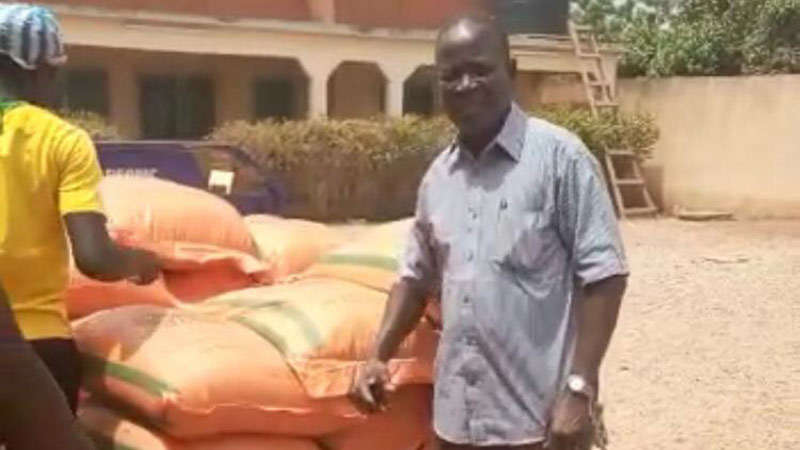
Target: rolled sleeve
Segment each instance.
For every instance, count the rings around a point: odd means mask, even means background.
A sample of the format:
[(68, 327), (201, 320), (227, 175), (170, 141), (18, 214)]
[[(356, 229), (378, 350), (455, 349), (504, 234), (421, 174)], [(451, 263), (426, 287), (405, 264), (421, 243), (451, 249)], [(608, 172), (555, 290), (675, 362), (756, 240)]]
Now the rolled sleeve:
[(561, 177), (558, 197), (559, 219), (559, 232), (570, 254), (576, 276), (583, 286), (597, 282), (612, 276), (630, 274), (616, 216), (600, 166), (595, 158), (581, 145), (575, 157), (569, 160)]
[(102, 172), (97, 157), (96, 150), (89, 136), (85, 132), (81, 131), (73, 134), (64, 140), (58, 150), (59, 172), (59, 208), (62, 215), (78, 212), (102, 212), (101, 202), (99, 197), (98, 188), (102, 178)]
[(435, 257), (433, 249), (431, 227), (426, 205), (425, 182), (423, 182), (419, 190), (415, 214), (403, 254), (400, 259), (399, 271), (398, 275), (400, 279), (411, 280), (432, 291), (436, 277), (436, 268)]

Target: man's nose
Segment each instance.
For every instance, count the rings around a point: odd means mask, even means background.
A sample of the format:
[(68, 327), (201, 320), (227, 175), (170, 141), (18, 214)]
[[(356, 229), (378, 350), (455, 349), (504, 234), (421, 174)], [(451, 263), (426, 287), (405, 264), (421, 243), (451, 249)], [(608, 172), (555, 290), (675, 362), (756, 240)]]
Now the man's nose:
[(472, 89), (476, 86), (475, 79), (470, 74), (464, 73), (458, 80), (455, 87), (455, 91), (461, 93), (459, 92), (464, 92)]

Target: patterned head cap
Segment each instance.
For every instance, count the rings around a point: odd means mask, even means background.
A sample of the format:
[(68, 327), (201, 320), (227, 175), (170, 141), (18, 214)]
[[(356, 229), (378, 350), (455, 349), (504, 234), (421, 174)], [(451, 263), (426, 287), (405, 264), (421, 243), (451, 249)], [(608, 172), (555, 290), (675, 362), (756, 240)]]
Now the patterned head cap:
[(54, 15), (49, 9), (27, 4), (14, 3), (10, 4), (0, 4), (0, 54), (5, 54), (23, 68), (27, 70), (35, 70), (43, 65), (56, 66), (63, 65), (67, 59), (62, 38), (60, 27)]

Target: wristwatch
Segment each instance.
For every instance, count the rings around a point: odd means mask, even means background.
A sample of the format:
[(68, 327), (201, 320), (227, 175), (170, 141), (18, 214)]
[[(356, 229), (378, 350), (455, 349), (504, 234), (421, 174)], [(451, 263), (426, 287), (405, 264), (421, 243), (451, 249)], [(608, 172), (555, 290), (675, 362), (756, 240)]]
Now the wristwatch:
[(583, 376), (576, 374), (572, 374), (567, 377), (566, 387), (570, 393), (586, 397), (592, 404), (595, 400), (596, 392)]

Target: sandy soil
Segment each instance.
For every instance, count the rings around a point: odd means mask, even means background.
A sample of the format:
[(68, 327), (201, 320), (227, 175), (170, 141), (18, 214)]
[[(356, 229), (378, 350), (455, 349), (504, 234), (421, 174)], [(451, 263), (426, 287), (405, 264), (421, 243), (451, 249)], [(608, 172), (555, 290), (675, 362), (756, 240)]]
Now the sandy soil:
[(612, 450), (669, 449), (800, 449), (800, 221), (688, 223), (674, 220), (631, 221), (622, 226), (632, 270), (632, 274), (618, 329), (604, 367), (604, 397)]

